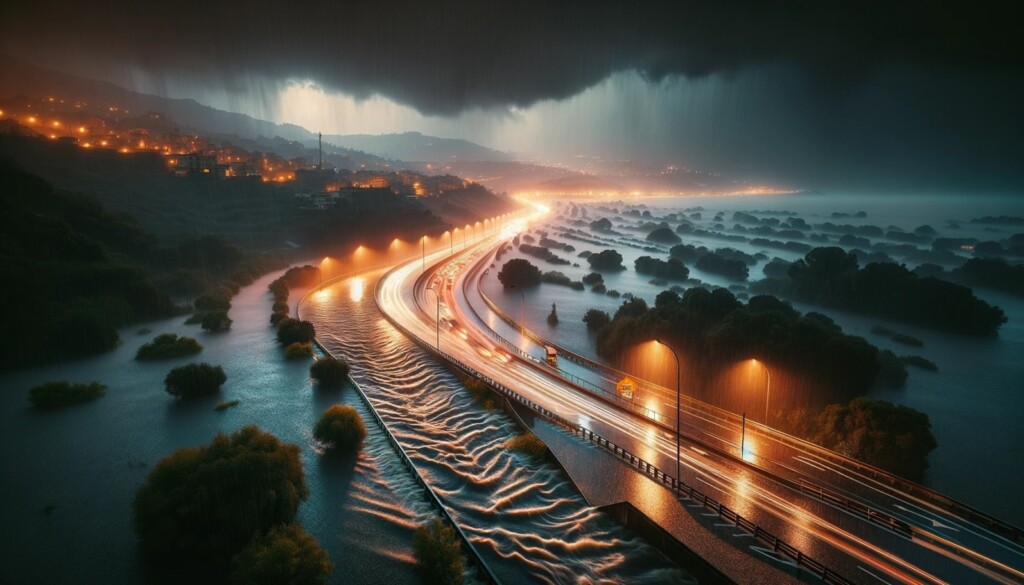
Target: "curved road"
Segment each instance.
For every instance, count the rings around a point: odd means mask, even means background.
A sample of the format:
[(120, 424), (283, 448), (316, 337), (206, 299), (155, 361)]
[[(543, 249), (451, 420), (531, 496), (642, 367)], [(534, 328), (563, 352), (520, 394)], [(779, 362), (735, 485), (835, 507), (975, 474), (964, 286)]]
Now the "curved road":
[[(682, 467), (681, 480), (699, 487), (737, 512), (854, 581), (869, 583), (1008, 583), (1024, 581), (1024, 552), (1017, 543), (886, 488), (873, 479), (858, 477), (849, 470), (827, 469), (818, 458), (798, 462), (815, 472), (807, 476), (813, 485), (822, 485), (822, 474), (835, 476), (826, 487), (855, 495), (914, 527), (912, 537), (793, 487), (802, 474), (797, 467), (775, 465), (780, 469), (757, 469), (707, 444), (685, 437), (678, 459)], [(609, 403), (534, 361), (507, 350), (493, 339), (502, 322), (482, 301), (476, 281), (491, 263), (494, 236), (446, 260), (445, 250), (429, 257), (433, 263), (424, 274), (420, 262), (410, 262), (388, 273), (378, 284), (377, 299), (381, 309), (421, 340), (440, 344), (442, 350), (542, 406), (629, 449), (664, 470), (676, 469), (676, 436), (663, 425)], [(501, 333), (526, 353), (537, 348), (527, 337)], [(751, 554), (782, 565), (789, 562), (751, 544)]]

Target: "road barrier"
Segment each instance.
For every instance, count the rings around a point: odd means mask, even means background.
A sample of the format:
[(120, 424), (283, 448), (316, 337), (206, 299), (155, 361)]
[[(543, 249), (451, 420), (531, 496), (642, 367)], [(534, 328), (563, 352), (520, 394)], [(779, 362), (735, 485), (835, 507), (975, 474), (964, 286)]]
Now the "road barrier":
[[(746, 423), (746, 432), (797, 450), (811, 454), (884, 484), (899, 492), (928, 502), (968, 521), (984, 526), (1017, 542), (1024, 542), (1024, 530), (1011, 524), (915, 482), (899, 477), (873, 466), (748, 419)], [(540, 345), (554, 347), (561, 358), (619, 377), (629, 376), (636, 381), (641, 389), (646, 388), (673, 395), (675, 392), (661, 386), (594, 361), (556, 344), (527, 329), (495, 304), (479, 287), (478, 291), (488, 308), (507, 324)], [(675, 418), (649, 412), (590, 382), (557, 368), (548, 367), (566, 379), (588, 390), (595, 390), (600, 396), (659, 424), (673, 425)], [(682, 399), (686, 412), (702, 414), (739, 427), (742, 423), (739, 415), (683, 394)], [(487, 327), (486, 332), (499, 343), (538, 364), (546, 365)], [(739, 447), (725, 439), (700, 429), (703, 433), (728, 446)], [(873, 509), (870, 519), (875, 520), (882, 513)], [(809, 494), (816, 495), (813, 490), (807, 490)], [(478, 315), (481, 322), (487, 322)]]
[[(388, 442), (397, 454), (404, 467), (412, 474), (415, 481), (422, 488), (424, 497), (438, 510), (440, 514), (454, 529), (462, 545), (464, 552), (476, 570), (476, 577), (488, 585), (500, 585), (500, 581), (447, 509), (441, 500), (426, 481), (386, 423), (377, 412), (369, 398), (358, 383), (349, 376), (348, 380), (352, 384), (361, 400), (367, 407), (375, 424), (384, 434)], [(319, 286), (316, 290), (329, 283), (342, 280), (358, 273), (354, 272), (335, 277)], [(315, 338), (313, 342), (319, 350), (329, 357), (336, 357)], [(298, 319), (300, 305), (312, 291), (303, 296), (296, 305), (295, 314)]]
[(414, 335), (380, 307), (380, 280), (378, 282), (373, 295), (382, 315), (398, 330), (428, 353), (449, 363), (466, 375), (482, 381), (507, 399), (516, 401), (547, 420), (571, 432), (576, 436), (607, 451), (672, 491), (678, 496), (698, 502), (718, 516), (732, 523), (758, 540), (769, 546), (771, 550), (792, 560), (796, 565), (806, 569), (827, 583), (837, 585), (854, 585), (852, 581), (820, 562), (805, 555), (800, 551), (693, 486), (668, 475), (652, 464), (579, 424), (575, 424), (477, 371), (457, 358), (438, 349), (428, 342)]

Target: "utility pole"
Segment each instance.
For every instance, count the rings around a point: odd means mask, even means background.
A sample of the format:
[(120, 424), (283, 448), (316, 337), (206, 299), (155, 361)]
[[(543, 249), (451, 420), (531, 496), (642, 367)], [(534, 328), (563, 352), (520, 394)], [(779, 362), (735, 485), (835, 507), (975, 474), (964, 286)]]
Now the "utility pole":
[(321, 172), (324, 170), (323, 163), (322, 139), (322, 133), (318, 132), (319, 152), (319, 169)]

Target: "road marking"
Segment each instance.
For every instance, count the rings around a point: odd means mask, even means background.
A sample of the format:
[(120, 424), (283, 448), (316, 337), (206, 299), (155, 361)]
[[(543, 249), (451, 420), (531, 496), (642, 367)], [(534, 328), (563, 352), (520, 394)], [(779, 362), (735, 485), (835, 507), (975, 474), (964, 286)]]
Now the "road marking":
[(952, 530), (956, 532), (960, 531), (959, 529), (945, 524), (927, 515), (917, 512), (898, 504), (894, 504), (894, 507), (909, 513), (923, 518), (926, 520), (931, 522), (933, 527), (938, 528)]
[(826, 468), (821, 466), (816, 463), (814, 463), (807, 459), (802, 455), (798, 455), (794, 456), (795, 461), (796, 460), (820, 471), (828, 471)]
[(866, 568), (862, 566), (858, 565), (858, 569), (859, 569), (880, 582), (889, 585), (891, 585), (891, 583), (872, 572)]

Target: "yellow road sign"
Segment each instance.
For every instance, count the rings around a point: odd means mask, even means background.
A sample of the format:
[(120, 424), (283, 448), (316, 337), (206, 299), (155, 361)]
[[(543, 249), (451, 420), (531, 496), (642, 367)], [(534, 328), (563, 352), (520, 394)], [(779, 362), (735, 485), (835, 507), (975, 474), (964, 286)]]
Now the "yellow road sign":
[(616, 388), (619, 394), (624, 398), (632, 398), (636, 386), (634, 381), (628, 377), (624, 377), (617, 385)]

